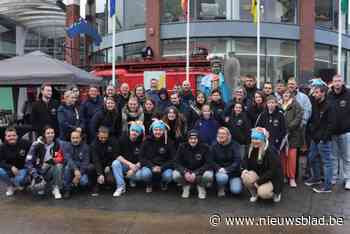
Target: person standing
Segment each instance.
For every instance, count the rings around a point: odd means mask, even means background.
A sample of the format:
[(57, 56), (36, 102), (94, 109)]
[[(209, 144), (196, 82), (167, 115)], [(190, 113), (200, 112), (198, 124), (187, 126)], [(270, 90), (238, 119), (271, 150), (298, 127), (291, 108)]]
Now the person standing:
[(52, 99), (52, 95), (53, 93), (51, 84), (43, 83), (40, 89), (41, 93), (39, 100), (35, 102), (34, 103), (32, 107), (31, 120), (32, 125), (37, 137), (41, 135), (43, 131), (44, 126), (48, 125), (52, 126), (55, 130), (56, 133), (59, 133), (58, 129), (57, 111), (59, 106), (59, 102), (56, 100)]
[(150, 85), (150, 89), (146, 90), (146, 96), (155, 101), (156, 105), (160, 101), (158, 85), (159, 85), (158, 79), (153, 78), (152, 80), (151, 78)]
[(344, 83), (344, 79), (341, 75), (337, 75), (333, 77), (333, 85), (329, 95), (329, 99), (332, 104), (335, 108), (336, 123), (334, 131), (334, 136), (332, 137), (333, 155), (333, 176), (332, 183), (335, 184), (341, 171), (343, 172), (344, 182), (344, 187), (346, 190), (350, 190), (350, 119), (346, 118), (350, 115), (350, 90), (346, 88)]
[(183, 101), (183, 102), (189, 106), (193, 103), (195, 99), (192, 93), (191, 89), (191, 85), (189, 81), (185, 80), (186, 81), (183, 81), (182, 85), (181, 98)]

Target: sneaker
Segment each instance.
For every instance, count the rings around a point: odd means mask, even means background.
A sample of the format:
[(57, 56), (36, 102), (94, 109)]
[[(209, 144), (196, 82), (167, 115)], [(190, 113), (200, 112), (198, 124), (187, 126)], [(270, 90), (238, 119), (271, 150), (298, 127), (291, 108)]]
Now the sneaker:
[(23, 191), (25, 188), (26, 187), (18, 186), (17, 185), (16, 190), (21, 191)]
[(320, 185), (322, 183), (321, 180), (315, 180), (312, 178), (311, 178), (307, 180), (303, 183), (307, 186), (309, 186)]
[(289, 178), (285, 177), (284, 176), (283, 181), (286, 185), (288, 183), (288, 179)]
[(206, 199), (206, 191), (205, 187), (204, 187), (197, 185), (198, 197), (200, 199)]
[(120, 197), (124, 192), (125, 194), (126, 189), (125, 191), (125, 187), (122, 186), (122, 187), (117, 188), (114, 193), (113, 196), (114, 197)]
[(297, 186), (295, 179), (290, 179), (289, 184), (290, 187), (292, 188), (296, 188)]
[(99, 196), (99, 190), (98, 186), (94, 186), (91, 191), (91, 196), (95, 197), (98, 196)]
[(136, 182), (132, 180), (129, 180), (129, 185), (131, 188), (135, 188), (136, 186)]
[(183, 191), (182, 194), (182, 198), (189, 198), (190, 194), (190, 187), (191, 189), (190, 185), (186, 185), (182, 186)]
[(164, 183), (161, 183), (161, 189), (162, 191), (166, 191), (168, 188), (168, 184)]
[(350, 190), (350, 180), (347, 180), (345, 183), (345, 187), (344, 185), (345, 190)]
[(250, 202), (256, 202), (258, 200), (258, 196), (254, 195), (253, 194), (250, 198)]
[(58, 187), (56, 186), (55, 185), (52, 191), (52, 193), (55, 199), (62, 199), (62, 196)]
[(323, 186), (321, 186), (313, 188), (313, 191), (317, 193), (330, 193), (333, 191), (329, 188), (327, 188)]
[(71, 192), (68, 190), (66, 190), (63, 195), (64, 200), (65, 199), (69, 199), (71, 195)]
[(7, 186), (6, 195), (8, 197), (13, 196), (15, 191), (14, 187), (13, 186), (9, 186), (8, 188)]
[(153, 189), (151, 185), (147, 185), (146, 188), (146, 193), (152, 193)]
[(336, 185), (337, 184), (337, 180), (336, 179), (332, 179), (331, 183), (332, 185)]
[(276, 204), (277, 203), (281, 201), (281, 193), (277, 194), (274, 194), (273, 196), (273, 200)]
[(226, 195), (225, 192), (225, 188), (219, 188), (217, 194), (218, 197), (224, 197)]

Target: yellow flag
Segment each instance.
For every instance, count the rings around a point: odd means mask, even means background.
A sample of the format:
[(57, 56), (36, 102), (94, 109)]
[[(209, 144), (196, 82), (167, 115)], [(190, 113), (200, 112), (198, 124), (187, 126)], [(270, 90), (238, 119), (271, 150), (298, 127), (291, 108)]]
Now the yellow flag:
[(251, 6), (250, 10), (253, 20), (254, 23), (257, 23), (257, 9), (258, 11), (257, 4), (257, 0), (252, 0), (251, 2)]

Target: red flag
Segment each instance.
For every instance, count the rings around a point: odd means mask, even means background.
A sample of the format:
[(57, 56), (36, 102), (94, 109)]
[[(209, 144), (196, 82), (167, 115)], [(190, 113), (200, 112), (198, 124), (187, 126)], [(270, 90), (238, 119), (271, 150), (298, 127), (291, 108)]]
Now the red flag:
[(187, 8), (188, 4), (188, 0), (181, 0), (181, 5), (183, 12), (184, 16), (187, 18), (188, 9)]

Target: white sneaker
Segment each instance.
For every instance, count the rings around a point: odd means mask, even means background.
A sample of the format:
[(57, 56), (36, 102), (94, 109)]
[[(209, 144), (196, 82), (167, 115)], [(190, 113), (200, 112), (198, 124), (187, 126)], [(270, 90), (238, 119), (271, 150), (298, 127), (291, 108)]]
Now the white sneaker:
[(250, 197), (250, 202), (256, 202), (258, 200), (258, 196), (255, 195)]
[(344, 189), (345, 188), (346, 190), (350, 190), (350, 180), (347, 180), (345, 183)]
[(226, 193), (225, 192), (225, 188), (219, 188), (217, 194), (218, 197), (225, 197)]
[(277, 194), (274, 194), (273, 196), (273, 200), (276, 204), (277, 203), (281, 201), (281, 193)]
[(190, 187), (191, 189), (190, 185), (186, 185), (182, 186), (183, 191), (182, 194), (182, 198), (189, 198), (190, 194)]
[(15, 188), (13, 186), (9, 186), (8, 188), (7, 186), (6, 195), (8, 197), (13, 196), (15, 191)]
[(151, 185), (147, 185), (149, 186), (146, 186), (146, 193), (152, 193), (153, 189)]
[(197, 185), (198, 197), (200, 199), (206, 199), (206, 191), (205, 187), (204, 187)]
[(58, 187), (56, 186), (55, 185), (52, 191), (52, 195), (53, 193), (54, 198), (58, 200), (58, 199), (62, 199), (62, 196)]
[(116, 189), (113, 195), (113, 197), (119, 197), (124, 193), (126, 192), (125, 187), (120, 187)]
[(290, 187), (292, 188), (296, 188), (297, 186), (295, 179), (290, 179), (289, 184)]

